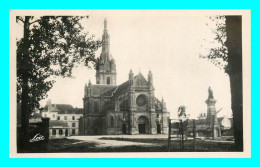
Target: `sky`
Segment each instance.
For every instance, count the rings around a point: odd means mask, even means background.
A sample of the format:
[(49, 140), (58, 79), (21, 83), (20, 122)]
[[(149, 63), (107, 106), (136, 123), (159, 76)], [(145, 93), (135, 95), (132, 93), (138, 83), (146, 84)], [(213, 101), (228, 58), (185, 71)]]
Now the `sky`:
[[(231, 115), (231, 104), (229, 76), (206, 59), (199, 58), (199, 54), (205, 54), (211, 46), (210, 42), (213, 36), (209, 26), (205, 26), (208, 20), (206, 16), (210, 14), (200, 14), (196, 12), (161, 11), (151, 11), (147, 10), (143, 11), (130, 10), (126, 11), (103, 11), (93, 10), (84, 12), (90, 17), (82, 23), (85, 29), (91, 34), (95, 34), (95, 39), (101, 39), (104, 25), (104, 19), (107, 19), (108, 32), (110, 36), (110, 51), (113, 57), (116, 61), (117, 69), (117, 85), (127, 81), (130, 68), (136, 76), (140, 72), (147, 78), (149, 69), (152, 71), (155, 90), (155, 96), (159, 99), (163, 98), (166, 103), (167, 109), (170, 113), (172, 118), (177, 118), (177, 110), (180, 105), (185, 105), (188, 113), (192, 118), (196, 118), (200, 113), (206, 113), (207, 107), (205, 101), (208, 96), (208, 87), (211, 86), (216, 101), (216, 110), (223, 108), (217, 116)], [(75, 107), (82, 108), (83, 106), (84, 86), (90, 79), (93, 85), (95, 82), (95, 70), (81, 66), (73, 70), (74, 79), (70, 78), (55, 78), (56, 82), (48, 94), (48, 98), (41, 101), (41, 105), (45, 105), (48, 99), (52, 99), (52, 103), (59, 104), (70, 104)], [(96, 55), (100, 55), (101, 50), (97, 50)]]

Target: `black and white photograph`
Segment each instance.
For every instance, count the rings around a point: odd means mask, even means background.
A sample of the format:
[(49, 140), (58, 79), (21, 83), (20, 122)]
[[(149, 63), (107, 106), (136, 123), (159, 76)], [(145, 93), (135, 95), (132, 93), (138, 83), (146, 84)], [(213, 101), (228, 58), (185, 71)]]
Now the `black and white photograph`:
[(250, 157), (251, 147), (251, 82), (251, 53), (250, 10), (10, 10), (10, 157), (17, 157), (199, 157)]

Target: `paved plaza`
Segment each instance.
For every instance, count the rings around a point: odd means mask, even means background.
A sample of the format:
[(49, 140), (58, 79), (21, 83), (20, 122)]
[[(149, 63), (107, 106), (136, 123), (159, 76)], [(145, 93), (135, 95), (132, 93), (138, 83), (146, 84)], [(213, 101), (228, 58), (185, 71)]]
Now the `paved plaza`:
[(160, 146), (164, 144), (152, 143), (146, 143), (130, 141), (126, 141), (110, 140), (108, 140), (112, 138), (119, 139), (117, 138), (124, 139), (167, 139), (168, 136), (166, 135), (121, 135), (117, 136), (113, 135), (104, 135), (102, 136), (73, 136), (66, 138), (69, 139), (81, 140), (81, 141), (73, 143), (74, 144), (85, 143), (83, 142), (91, 143), (95, 143), (96, 145), (96, 147), (113, 147), (132, 146), (148, 146), (146, 147), (153, 146)]

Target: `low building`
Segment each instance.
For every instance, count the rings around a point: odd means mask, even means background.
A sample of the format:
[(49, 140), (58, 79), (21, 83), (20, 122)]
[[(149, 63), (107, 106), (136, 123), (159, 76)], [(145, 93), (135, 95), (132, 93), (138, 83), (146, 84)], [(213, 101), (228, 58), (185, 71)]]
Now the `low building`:
[(83, 109), (79, 108), (74, 108), (70, 105), (66, 104), (52, 104), (50, 99), (44, 108), (41, 113), (42, 117), (49, 117), (50, 119), (50, 137), (52, 138), (67, 137), (65, 136), (78, 135), (79, 133), (79, 118), (83, 116)]
[(69, 132), (69, 127), (66, 123), (66, 122), (58, 120), (50, 120), (49, 125), (49, 135), (50, 133), (49, 137), (52, 138), (62, 138), (66, 137), (70, 135)]

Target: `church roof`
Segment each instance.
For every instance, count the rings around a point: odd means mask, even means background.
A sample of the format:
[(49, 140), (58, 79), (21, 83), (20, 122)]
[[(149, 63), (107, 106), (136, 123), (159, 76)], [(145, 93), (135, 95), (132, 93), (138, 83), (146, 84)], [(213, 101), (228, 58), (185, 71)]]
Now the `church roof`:
[(114, 96), (117, 96), (121, 94), (126, 90), (127, 90), (127, 89), (130, 85), (130, 83), (131, 82), (127, 81), (118, 86), (114, 94)]
[[(91, 89), (91, 94), (94, 96), (117, 96), (121, 94), (125, 91), (127, 90), (130, 85), (130, 81), (128, 80), (118, 86), (112, 85), (103, 85), (99, 84), (95, 85), (91, 85), (89, 86)], [(147, 81), (141, 73), (140, 73), (134, 77), (134, 83), (133, 83), (135, 87), (141, 86), (142, 87), (146, 87), (148, 86), (148, 82)]]
[(118, 86), (112, 85), (102, 85), (96, 84), (98, 85), (93, 85), (89, 86), (91, 87), (91, 94), (94, 96), (111, 96), (113, 92), (117, 87)]

